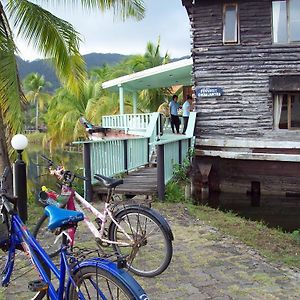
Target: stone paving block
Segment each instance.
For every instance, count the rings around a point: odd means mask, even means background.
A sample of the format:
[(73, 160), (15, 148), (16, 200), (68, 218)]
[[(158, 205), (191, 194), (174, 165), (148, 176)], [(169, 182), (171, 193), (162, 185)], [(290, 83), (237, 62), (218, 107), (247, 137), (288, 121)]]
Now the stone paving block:
[[(151, 300), (175, 300), (179, 299), (198, 300), (212, 299), (217, 300), (273, 300), (300, 299), (300, 272), (296, 269), (292, 269), (267, 263), (255, 250), (230, 237), (220, 234), (217, 230), (190, 216), (182, 205), (170, 204), (159, 204), (157, 206), (162, 214), (169, 220), (175, 236), (173, 258), (170, 266), (164, 273), (155, 278), (136, 278), (148, 293)], [(0, 300), (2, 300), (1, 293), (5, 300), (16, 300), (30, 299), (34, 295), (26, 289), (29, 280), (36, 279), (36, 275), (29, 273), (22, 276), (21, 270), (14, 277), (21, 276), (6, 289), (0, 289)], [(85, 244), (92, 245), (90, 235), (80, 228), (80, 240)], [(24, 260), (21, 256), (16, 258), (16, 266), (24, 264)]]

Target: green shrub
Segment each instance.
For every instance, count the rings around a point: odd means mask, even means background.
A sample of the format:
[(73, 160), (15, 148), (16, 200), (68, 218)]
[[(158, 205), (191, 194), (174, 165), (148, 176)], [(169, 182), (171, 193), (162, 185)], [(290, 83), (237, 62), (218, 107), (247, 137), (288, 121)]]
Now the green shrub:
[(181, 186), (181, 185), (174, 181), (170, 181), (166, 186), (166, 190), (165, 199), (167, 202), (177, 203), (186, 201), (185, 200), (184, 191), (184, 187)]
[(300, 244), (300, 231), (298, 230), (294, 230), (291, 234), (292, 238), (299, 244)]
[(194, 155), (194, 149), (192, 149), (190, 148), (187, 153), (181, 164), (174, 164), (173, 167), (173, 181), (180, 183), (185, 184), (190, 182), (190, 178), (191, 168), (192, 159)]

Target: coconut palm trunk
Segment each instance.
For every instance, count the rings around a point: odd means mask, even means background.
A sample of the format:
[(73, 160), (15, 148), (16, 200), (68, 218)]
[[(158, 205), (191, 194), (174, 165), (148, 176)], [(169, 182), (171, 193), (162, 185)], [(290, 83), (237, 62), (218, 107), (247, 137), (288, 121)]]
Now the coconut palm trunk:
[(7, 143), (5, 131), (5, 126), (3, 120), (2, 112), (0, 110), (0, 176), (2, 173), (6, 166), (7, 167), (9, 168), (9, 173), (10, 175), (6, 182), (7, 184), (8, 190), (11, 191), (12, 189), (12, 178), (11, 176), (12, 172), (9, 157), (7, 149)]
[(35, 123), (35, 127), (36, 131), (39, 131), (38, 127), (39, 119), (39, 106), (38, 101), (36, 96), (35, 95), (36, 110)]

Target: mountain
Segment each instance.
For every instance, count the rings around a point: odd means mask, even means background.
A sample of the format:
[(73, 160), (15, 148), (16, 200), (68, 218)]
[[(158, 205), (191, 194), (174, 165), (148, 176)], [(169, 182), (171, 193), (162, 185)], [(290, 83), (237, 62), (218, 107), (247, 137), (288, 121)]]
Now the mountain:
[[(19, 57), (17, 57), (17, 62), (21, 79), (22, 81), (29, 73), (36, 72), (41, 74), (45, 76), (45, 80), (51, 82), (52, 86), (49, 90), (51, 92), (60, 86), (60, 84), (56, 76), (55, 72), (53, 68), (46, 59), (40, 59), (32, 61), (26, 61)], [(114, 53), (105, 53), (107, 54), (99, 53), (91, 53), (83, 56), (87, 66), (88, 71), (89, 70), (95, 67), (100, 67), (106, 64), (113, 65), (118, 63), (128, 57), (127, 55), (123, 55)]]

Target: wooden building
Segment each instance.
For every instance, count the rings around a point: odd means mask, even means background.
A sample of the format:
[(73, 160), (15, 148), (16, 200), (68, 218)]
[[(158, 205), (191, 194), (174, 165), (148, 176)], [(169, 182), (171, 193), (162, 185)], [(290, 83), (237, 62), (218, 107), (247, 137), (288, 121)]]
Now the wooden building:
[(196, 156), (195, 163), (197, 172), (194, 179), (200, 187), (216, 191), (224, 191), (285, 194), (299, 194), (300, 190), (300, 0), (273, 1), (269, 0), (238, 0), (234, 1), (218, 0), (182, 0), (190, 19), (192, 39), (193, 72), (196, 98), (197, 123), (196, 128)]

